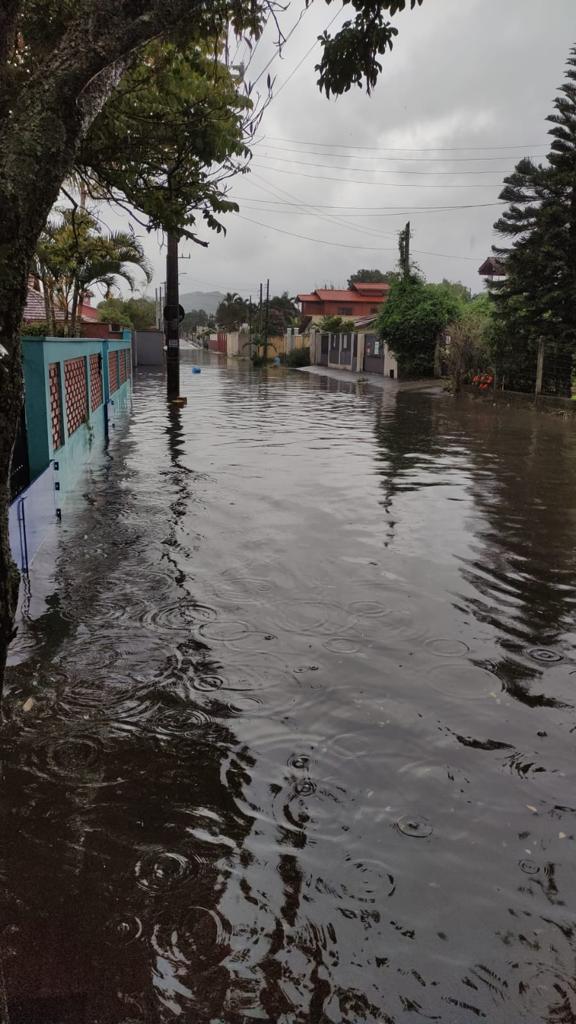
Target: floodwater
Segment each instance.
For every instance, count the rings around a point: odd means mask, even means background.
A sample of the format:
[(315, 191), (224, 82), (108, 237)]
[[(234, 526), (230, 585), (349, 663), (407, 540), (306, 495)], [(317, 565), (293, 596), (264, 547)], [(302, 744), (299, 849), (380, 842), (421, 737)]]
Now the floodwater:
[(167, 407), (161, 377), (150, 372), (136, 378), (133, 416), (74, 496), (60, 529), (55, 574), (44, 603), (34, 599), (15, 643), (0, 753), (0, 951), (7, 1019), (12, 1024), (193, 1024), (391, 1022), (571, 1022), (576, 1020), (576, 801), (575, 768), (576, 437), (571, 423), (385, 384), (384, 389), (291, 371), (207, 364), (198, 376), (182, 364), (186, 408)]

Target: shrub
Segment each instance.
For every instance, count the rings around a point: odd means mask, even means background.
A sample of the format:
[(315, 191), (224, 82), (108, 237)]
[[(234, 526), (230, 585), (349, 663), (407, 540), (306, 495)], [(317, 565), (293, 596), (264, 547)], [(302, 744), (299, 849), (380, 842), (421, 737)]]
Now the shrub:
[(310, 347), (304, 347), (306, 348), (295, 349), (287, 354), (286, 359), (286, 365), (293, 368), (305, 367), (310, 365)]
[(66, 337), (66, 331), (62, 325), (57, 325), (54, 333), (47, 323), (22, 323), (21, 328), (21, 337)]

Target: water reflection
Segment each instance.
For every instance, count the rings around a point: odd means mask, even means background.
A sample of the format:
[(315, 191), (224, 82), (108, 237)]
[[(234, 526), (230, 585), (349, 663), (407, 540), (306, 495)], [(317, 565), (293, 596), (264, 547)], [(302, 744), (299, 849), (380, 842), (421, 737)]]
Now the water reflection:
[(213, 366), (206, 357), (202, 374), (181, 373), (187, 407), (166, 405), (163, 381), (150, 372), (136, 380), (134, 417), (75, 499), (75, 514), (65, 517), (55, 585), (43, 612), (26, 623), (14, 649), (0, 795), (0, 949), (12, 1022), (169, 1022), (393, 1022), (418, 1017), (448, 1022), (575, 1021), (573, 911), (573, 640), (571, 618), (576, 587), (570, 529), (576, 504), (572, 439), (566, 426), (393, 387), (382, 389), (285, 371)]

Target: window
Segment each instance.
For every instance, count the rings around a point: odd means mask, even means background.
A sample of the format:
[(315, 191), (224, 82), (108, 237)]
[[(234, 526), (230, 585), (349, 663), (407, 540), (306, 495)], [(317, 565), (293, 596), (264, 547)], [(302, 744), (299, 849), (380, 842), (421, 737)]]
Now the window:
[(353, 310), (351, 306), (348, 306), (344, 307), (340, 307), (339, 312), (339, 314), (344, 315), (352, 315)]

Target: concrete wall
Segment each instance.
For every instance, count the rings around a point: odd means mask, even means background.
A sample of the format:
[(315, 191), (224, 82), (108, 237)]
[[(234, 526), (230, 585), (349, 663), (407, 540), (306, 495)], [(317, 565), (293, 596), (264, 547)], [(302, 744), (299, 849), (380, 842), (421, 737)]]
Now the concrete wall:
[[(356, 332), (352, 336), (338, 335), (329, 335), (328, 366), (330, 368), (360, 373), (364, 371), (364, 356), (366, 344), (366, 336), (374, 332), (367, 330)], [(323, 332), (313, 328), (308, 336), (302, 336), (310, 344), (310, 360), (312, 365), (321, 365), (321, 336)], [(383, 347), (383, 355), (382, 372), (385, 377), (398, 377), (398, 366), (395, 356), (386, 343), (382, 341)], [(348, 361), (343, 361), (342, 356), (343, 350), (350, 353)], [(356, 347), (354, 344), (354, 337), (356, 337)], [(357, 350), (354, 355), (354, 346)], [(348, 348), (343, 347), (347, 344)]]
[(156, 329), (134, 331), (133, 358), (134, 366), (157, 365), (163, 365), (165, 356), (164, 349), (165, 341), (163, 331)]
[[(66, 498), (94, 453), (102, 450), (111, 431), (130, 405), (132, 360), (130, 337), (120, 340), (40, 338), (22, 338), (27, 443), (31, 473), (31, 483), (10, 506), (10, 543), (14, 557), (21, 568), (26, 571), (48, 528), (62, 512)], [(70, 360), (83, 361), (84, 382), (82, 386), (82, 371), (77, 363), (77, 380), (80, 393), (85, 385), (86, 402), (76, 405), (76, 422), (72, 430), (70, 421), (74, 413), (73, 399), (69, 410), (66, 395), (65, 363)], [(50, 378), (49, 367), (58, 365), (61, 421), (60, 443), (56, 446), (53, 438)], [(92, 410), (91, 373), (98, 374), (98, 367), (101, 371), (102, 387), (95, 390), (93, 398), (99, 402)], [(117, 384), (113, 391), (109, 370), (109, 353), (116, 360)], [(92, 367), (90, 356), (99, 357), (99, 361)], [(80, 409), (83, 417), (79, 423)]]
[(251, 352), (251, 348), (249, 344), (249, 333), (246, 331), (234, 331), (227, 333), (227, 344), (226, 349), (227, 355), (232, 357), (249, 358)]
[(17, 498), (9, 507), (9, 534), (12, 557), (21, 571), (27, 572), (43, 540), (50, 528), (56, 521), (57, 499), (58, 493), (55, 489), (56, 479), (52, 463)]
[[(129, 402), (131, 391), (131, 344), (129, 340), (34, 338), (22, 338), (26, 422), (28, 449), (32, 481), (52, 464), (57, 463), (57, 480), (62, 501), (73, 485), (79, 472), (89, 460), (95, 447), (102, 446), (117, 417)], [(69, 359), (84, 359), (87, 391), (87, 418), (71, 433), (66, 399), (64, 365)], [(58, 364), (60, 375), (60, 403), (62, 422), (62, 444), (55, 448), (52, 434), (49, 366)], [(113, 391), (109, 373), (109, 353), (125, 353), (130, 355), (125, 364), (128, 374), (127, 379)], [(93, 354), (101, 358), (102, 388), (102, 400), (96, 409), (91, 408), (91, 395), (90, 358)]]

